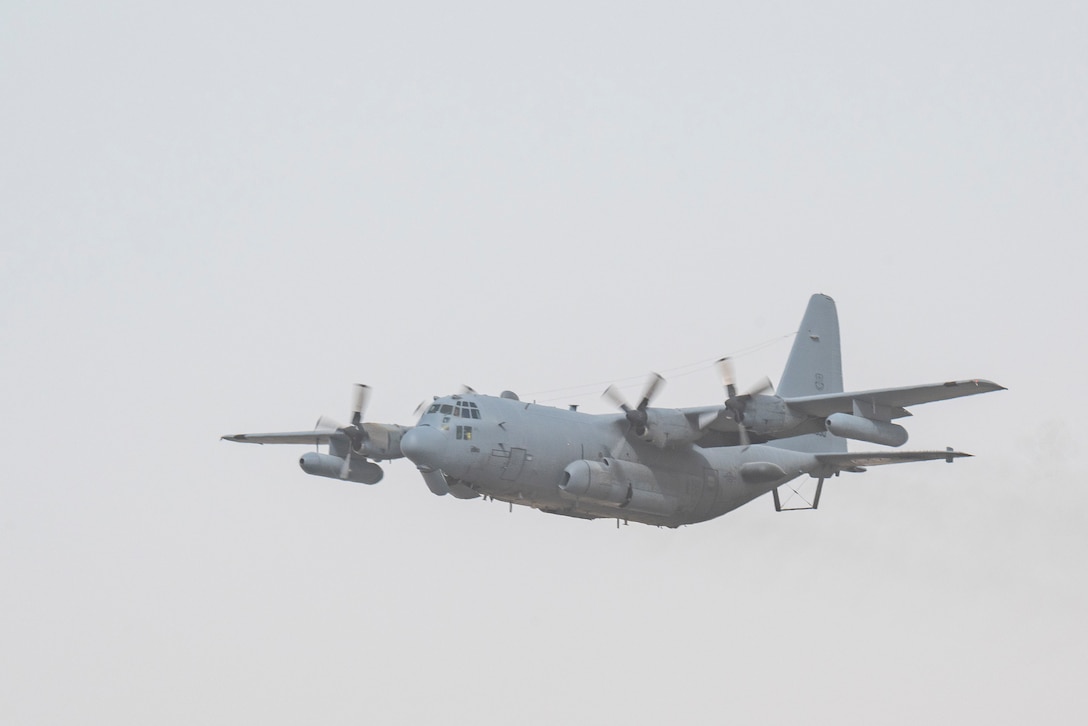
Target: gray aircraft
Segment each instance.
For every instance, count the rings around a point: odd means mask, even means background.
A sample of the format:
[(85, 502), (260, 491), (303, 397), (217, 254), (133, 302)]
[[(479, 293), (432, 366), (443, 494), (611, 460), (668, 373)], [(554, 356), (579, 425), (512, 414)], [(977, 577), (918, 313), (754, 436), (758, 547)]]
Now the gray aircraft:
[(497, 397), (469, 391), (434, 399), (413, 426), (363, 422), (370, 387), (357, 384), (351, 423), (345, 426), (322, 417), (314, 431), (235, 435), (222, 438), (243, 443), (327, 445), (327, 453), (313, 451), (301, 455), (300, 466), (308, 474), (367, 484), (380, 482), (384, 472), (376, 462), (406, 457), (416, 466), (431, 492), (467, 500), (483, 496), (552, 513), (588, 519), (607, 518), (671, 527), (711, 520), (771, 491), (778, 510), (782, 510), (778, 488), (803, 475), (817, 480), (815, 496), (807, 508), (816, 509), (824, 480), (844, 472), (863, 472), (869, 466), (931, 460), (951, 461), (969, 455), (955, 450), (847, 452), (847, 438), (894, 447), (906, 442), (907, 431), (892, 420), (909, 416), (906, 406), (1005, 389), (987, 380), (962, 380), (925, 385), (844, 393), (837, 311), (831, 297), (815, 294), (810, 300), (776, 393), (767, 381), (739, 394), (729, 359), (718, 361), (727, 398), (721, 405), (676, 409), (650, 406), (665, 379), (653, 373), (637, 405), (630, 406), (613, 386), (604, 392), (623, 412), (600, 415), (524, 402), (508, 390)]

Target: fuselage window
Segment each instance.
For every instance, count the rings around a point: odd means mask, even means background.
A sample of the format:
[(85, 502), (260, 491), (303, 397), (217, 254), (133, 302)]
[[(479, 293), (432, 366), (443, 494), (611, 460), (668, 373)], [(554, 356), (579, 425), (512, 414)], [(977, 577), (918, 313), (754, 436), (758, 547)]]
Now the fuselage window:
[(456, 426), (456, 438), (459, 440), (472, 440), (472, 426)]

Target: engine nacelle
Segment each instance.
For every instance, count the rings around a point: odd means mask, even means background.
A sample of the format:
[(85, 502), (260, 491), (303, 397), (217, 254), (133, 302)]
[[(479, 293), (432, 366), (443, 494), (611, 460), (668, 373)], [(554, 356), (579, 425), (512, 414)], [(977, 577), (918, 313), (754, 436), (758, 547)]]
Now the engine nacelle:
[(564, 497), (615, 509), (666, 516), (673, 514), (677, 508), (677, 501), (660, 493), (653, 471), (640, 464), (608, 458), (599, 461), (581, 460), (573, 462), (566, 467), (563, 481), (560, 485), (560, 492)]
[(355, 453), (368, 458), (379, 460), (399, 458), (403, 456), (400, 445), (402, 436), (409, 428), (393, 424), (363, 423), (362, 427), (367, 435), (360, 448), (355, 449)]
[[(305, 473), (340, 480), (344, 463), (344, 459), (337, 456), (315, 452), (307, 452), (300, 457), (299, 464)], [(383, 477), (384, 472), (379, 465), (361, 458), (353, 458), (351, 463), (350, 470), (345, 480), (370, 485), (378, 483)]]
[(818, 419), (814, 420), (806, 414), (793, 411), (780, 397), (769, 395), (755, 395), (745, 404), (743, 410), (742, 422), (751, 434), (773, 438), (819, 432), (821, 427)]
[(896, 447), (900, 446), (908, 440), (908, 433), (904, 427), (889, 422), (872, 420), (862, 417), (844, 413), (834, 413), (826, 419), (825, 424), (828, 431), (836, 436)]
[(671, 446), (684, 446), (700, 438), (704, 433), (680, 411), (675, 409), (659, 409), (651, 408), (646, 410), (647, 418), (647, 425), (646, 432), (641, 438), (652, 443), (660, 448), (665, 448)]

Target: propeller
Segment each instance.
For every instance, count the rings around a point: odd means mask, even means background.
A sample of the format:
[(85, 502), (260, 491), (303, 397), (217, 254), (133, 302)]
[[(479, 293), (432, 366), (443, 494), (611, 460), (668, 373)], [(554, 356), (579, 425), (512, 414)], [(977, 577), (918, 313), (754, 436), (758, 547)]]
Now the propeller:
[(720, 358), (716, 363), (727, 398), (724, 404), (729, 416), (737, 425), (741, 443), (745, 447), (750, 446), (750, 439), (746, 427), (743, 422), (745, 410), (752, 397), (769, 391), (773, 392), (773, 386), (769, 378), (765, 377), (749, 388), (745, 393), (738, 395), (737, 391), (735, 371), (731, 357)]
[(632, 409), (616, 386), (610, 385), (602, 395), (623, 411), (637, 436), (644, 436), (646, 432), (648, 421), (646, 410), (658, 393), (665, 380), (662, 376), (656, 373), (651, 373), (644, 388), (642, 397), (638, 405)]
[(368, 406), (372, 389), (368, 386), (363, 384), (355, 384), (353, 388), (351, 425), (345, 426), (327, 416), (321, 416), (316, 425), (315, 430), (326, 430), (333, 429), (342, 434), (349, 440), (349, 450), (340, 471), (340, 479), (346, 479), (350, 471), (352, 452), (360, 449), (368, 437), (363, 425), (364, 414)]

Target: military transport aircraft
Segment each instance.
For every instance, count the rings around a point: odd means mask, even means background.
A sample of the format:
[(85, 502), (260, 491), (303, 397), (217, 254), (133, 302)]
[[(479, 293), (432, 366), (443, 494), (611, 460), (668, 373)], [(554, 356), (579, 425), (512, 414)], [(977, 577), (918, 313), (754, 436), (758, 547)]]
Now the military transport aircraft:
[(623, 413), (598, 415), (524, 402), (508, 390), (496, 398), (467, 389), (460, 394), (434, 398), (414, 426), (363, 422), (370, 387), (356, 385), (351, 424), (343, 425), (322, 417), (313, 431), (235, 435), (222, 438), (243, 443), (327, 445), (327, 453), (312, 451), (301, 455), (300, 466), (308, 474), (374, 485), (384, 474), (377, 462), (405, 457), (415, 464), (431, 492), (468, 500), (482, 496), (552, 513), (588, 519), (607, 518), (671, 527), (711, 520), (771, 491), (781, 512), (778, 487), (806, 475), (818, 481), (810, 509), (816, 509), (824, 480), (843, 472), (862, 472), (869, 466), (931, 460), (951, 461), (969, 455), (955, 450), (847, 452), (847, 438), (894, 447), (906, 442), (908, 432), (892, 420), (909, 416), (906, 406), (1005, 389), (987, 380), (961, 380), (925, 385), (844, 393), (837, 310), (830, 296), (812, 295), (776, 392), (766, 382), (738, 394), (730, 360), (718, 361), (727, 399), (722, 404), (676, 410), (650, 406), (665, 379), (653, 373), (638, 404), (631, 407), (612, 386), (604, 393)]

